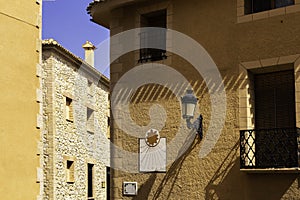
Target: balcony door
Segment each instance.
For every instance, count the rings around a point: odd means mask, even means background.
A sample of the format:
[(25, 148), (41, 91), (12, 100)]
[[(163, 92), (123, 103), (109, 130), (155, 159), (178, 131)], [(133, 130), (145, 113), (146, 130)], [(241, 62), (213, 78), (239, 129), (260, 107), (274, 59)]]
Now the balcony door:
[(274, 73), (256, 74), (254, 76), (255, 98), (255, 129), (265, 129), (294, 127), (296, 127), (295, 112), (295, 91), (294, 70), (285, 70), (287, 71), (272, 72)]
[(255, 127), (256, 131), (255, 138), (256, 150), (255, 154), (256, 160), (256, 164), (265, 168), (272, 167), (289, 167), (295, 164), (292, 159), (290, 164), (288, 160), (291, 155), (291, 150), (297, 147), (295, 143), (296, 139), (292, 140), (294, 136), (293, 131), (296, 131), (295, 108), (295, 91), (294, 70), (287, 70), (267, 73), (254, 74), (255, 104)]

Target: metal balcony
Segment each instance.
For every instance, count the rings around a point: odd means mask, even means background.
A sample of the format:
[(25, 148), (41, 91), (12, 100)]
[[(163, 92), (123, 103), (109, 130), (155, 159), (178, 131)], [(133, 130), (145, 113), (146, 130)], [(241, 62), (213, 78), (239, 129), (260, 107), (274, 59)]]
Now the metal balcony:
[(153, 49), (149, 48), (151, 49), (141, 49), (140, 52), (140, 58), (138, 62), (141, 63), (157, 61), (162, 60), (167, 58), (166, 53), (166, 51), (164, 50), (157, 49)]
[(266, 169), (271, 168), (275, 169), (286, 168), (300, 168), (300, 128), (277, 128), (273, 129), (249, 130), (240, 130), (240, 169)]

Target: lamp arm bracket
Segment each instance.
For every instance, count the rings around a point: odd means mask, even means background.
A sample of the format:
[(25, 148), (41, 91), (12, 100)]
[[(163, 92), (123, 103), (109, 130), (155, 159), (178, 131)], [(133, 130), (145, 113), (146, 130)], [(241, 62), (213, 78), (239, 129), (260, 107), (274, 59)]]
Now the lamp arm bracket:
[(202, 123), (203, 119), (202, 115), (198, 115), (200, 116), (192, 123), (191, 122), (191, 118), (187, 119), (186, 118), (187, 126), (189, 129), (193, 129), (196, 130), (196, 131), (198, 134), (201, 140), (203, 137), (203, 130), (202, 130), (203, 128)]

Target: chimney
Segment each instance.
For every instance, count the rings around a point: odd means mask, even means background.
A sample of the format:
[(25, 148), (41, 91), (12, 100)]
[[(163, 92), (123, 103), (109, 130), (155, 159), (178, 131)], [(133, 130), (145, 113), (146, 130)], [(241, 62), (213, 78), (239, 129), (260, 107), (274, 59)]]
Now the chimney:
[(82, 45), (84, 46), (82, 46), (85, 51), (85, 61), (93, 67), (94, 67), (94, 49), (96, 49), (96, 48), (91, 42), (87, 41), (86, 42), (86, 43)]

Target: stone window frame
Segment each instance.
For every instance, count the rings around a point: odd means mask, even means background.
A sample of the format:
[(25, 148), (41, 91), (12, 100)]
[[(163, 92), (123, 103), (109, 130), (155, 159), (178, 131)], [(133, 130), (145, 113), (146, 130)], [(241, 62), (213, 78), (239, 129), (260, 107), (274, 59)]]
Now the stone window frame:
[[(86, 114), (87, 114), (86, 119), (86, 126), (87, 132), (91, 133), (92, 135), (95, 131), (95, 110), (92, 106), (88, 105), (89, 106), (86, 106), (87, 111)], [(89, 111), (91, 112), (90, 117), (89, 115)]]
[(92, 97), (93, 97), (94, 89), (94, 85), (92, 80), (87, 79), (87, 94), (91, 96)]
[(256, 13), (249, 14), (245, 14), (244, 3), (245, 0), (237, 0), (237, 23), (241, 23), (254, 21), (262, 19), (266, 19), (272, 17), (282, 15), (286, 15), (291, 13), (300, 12), (300, 0), (294, 0), (294, 5), (273, 9)]
[[(253, 78), (251, 73), (248, 73), (248, 70), (260, 68), (265, 67), (270, 67), (279, 65), (283, 65), (292, 64), (294, 69), (295, 83), (295, 103), (296, 127), (300, 127), (300, 54), (294, 54), (296, 55), (283, 56), (257, 60), (245, 62), (241, 62), (239, 66), (239, 78), (238, 83), (239, 81), (240, 87), (238, 92), (239, 100), (239, 130), (248, 130), (255, 129), (255, 114), (254, 112), (255, 108), (254, 101), (254, 97), (253, 99), (254, 93)], [(255, 164), (255, 158), (252, 158), (252, 161), (247, 164)], [(252, 150), (256, 148), (252, 146)], [(249, 151), (247, 150), (247, 146), (245, 151)], [(252, 143), (250, 140), (248, 142)], [(251, 156), (251, 154), (248, 155)]]
[(111, 122), (111, 118), (109, 114), (107, 114), (107, 134), (106, 135), (109, 140), (110, 138), (110, 134)]
[(251, 88), (252, 81), (248, 70), (257, 68), (288, 64), (292, 64), (294, 66), (295, 84), (295, 94), (296, 126), (300, 128), (300, 54), (294, 54), (296, 55), (283, 56), (257, 60), (253, 61), (245, 62), (240, 63), (239, 68), (239, 80), (240, 85), (239, 92), (239, 129), (241, 130), (254, 129), (254, 100), (250, 97), (254, 94), (253, 88)]
[[(75, 164), (76, 158), (73, 156), (68, 156), (64, 155), (63, 158), (64, 162), (64, 166), (66, 179), (65, 179), (67, 183), (75, 183)], [(71, 165), (69, 168), (68, 163), (68, 162), (72, 164)]]
[[(73, 123), (74, 121), (74, 97), (71, 95), (67, 93), (63, 93), (64, 99), (64, 115), (67, 122), (69, 122)], [(69, 107), (67, 104), (68, 100), (71, 100)], [(67, 112), (69, 112), (68, 116), (67, 113)]]
[[(166, 28), (168, 29), (172, 29), (173, 27), (172, 23), (173, 13), (173, 8), (172, 3), (170, 0), (169, 2), (165, 2), (155, 3), (137, 8), (137, 10), (135, 18), (135, 26), (136, 28), (140, 28), (141, 22), (141, 16), (146, 14), (149, 13), (161, 10), (166, 10), (167, 14), (166, 19)], [(166, 50), (167, 48), (166, 54), (167, 58), (158, 61), (154, 61), (152, 62), (163, 64), (170, 66), (171, 66), (172, 62), (171, 60), (172, 56), (172, 34), (169, 32), (167, 32), (166, 39)], [(140, 58), (140, 51), (135, 51), (134, 57), (135, 59), (135, 63), (139, 63), (138, 62)], [(137, 43), (136, 46), (140, 47), (140, 40), (136, 40)]]
[[(89, 158), (87, 158), (85, 163), (86, 165), (86, 178), (87, 176), (86, 181), (86, 197), (88, 200), (91, 199), (91, 200), (95, 199), (95, 192), (96, 186), (95, 188), (96, 182), (95, 184), (96, 178), (95, 179), (96, 171), (96, 163), (97, 163), (95, 159)], [(93, 197), (88, 197), (88, 166), (89, 164), (93, 165), (92, 174), (92, 187)]]

